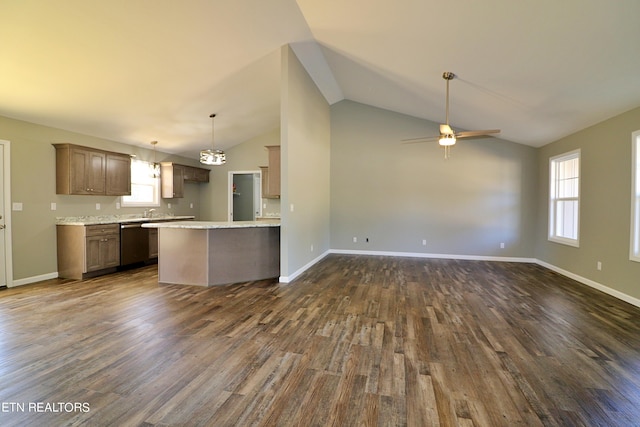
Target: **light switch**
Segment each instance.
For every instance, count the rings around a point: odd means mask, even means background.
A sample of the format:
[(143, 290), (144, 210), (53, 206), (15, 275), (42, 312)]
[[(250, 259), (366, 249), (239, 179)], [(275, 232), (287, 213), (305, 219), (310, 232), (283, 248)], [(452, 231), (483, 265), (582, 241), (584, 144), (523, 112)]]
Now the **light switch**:
[(54, 202), (52, 202), (51, 205), (51, 210), (54, 211), (57, 209), (57, 204)]
[(23, 209), (23, 203), (19, 202), (14, 202), (12, 205), (12, 210), (15, 211), (22, 211)]

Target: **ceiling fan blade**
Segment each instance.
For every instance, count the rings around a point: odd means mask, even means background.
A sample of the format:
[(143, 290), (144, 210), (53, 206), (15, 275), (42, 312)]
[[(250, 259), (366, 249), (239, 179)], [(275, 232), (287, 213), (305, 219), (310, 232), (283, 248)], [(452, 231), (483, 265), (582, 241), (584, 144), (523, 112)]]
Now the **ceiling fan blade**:
[(454, 133), (454, 132), (451, 127), (447, 124), (440, 124), (440, 133), (449, 135)]
[(418, 143), (427, 142), (437, 141), (440, 137), (438, 136), (434, 136), (430, 137), (422, 137), (418, 138), (406, 139), (402, 140), (401, 143), (406, 144)]
[(455, 134), (456, 138), (465, 138), (474, 137), (487, 136), (493, 134), (500, 133), (500, 129), (493, 129), (491, 130), (483, 130), (469, 131), (465, 131), (459, 132)]

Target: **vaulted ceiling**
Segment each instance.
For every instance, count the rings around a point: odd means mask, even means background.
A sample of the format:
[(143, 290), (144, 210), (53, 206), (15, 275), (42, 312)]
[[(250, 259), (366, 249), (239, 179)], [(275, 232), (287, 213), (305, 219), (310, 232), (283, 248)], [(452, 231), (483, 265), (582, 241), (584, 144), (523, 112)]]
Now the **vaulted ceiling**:
[(81, 0), (49, 1), (0, 1), (0, 115), (146, 147), (155, 139), (159, 150), (195, 157), (199, 150), (211, 146), (211, 113), (216, 113), (215, 130), (216, 146), (227, 148), (280, 126), (280, 46), (290, 44), (330, 104), (347, 99), (437, 122), (444, 122), (445, 84), (441, 73), (452, 70), (459, 77), (451, 82), (451, 124), (458, 129), (503, 129), (500, 138), (537, 147), (640, 105), (640, 3), (636, 0), (579, 0), (516, 2), (509, 0), (464, 1), (404, 0), (393, 1), (371, 0), (115, 0), (107, 2)]

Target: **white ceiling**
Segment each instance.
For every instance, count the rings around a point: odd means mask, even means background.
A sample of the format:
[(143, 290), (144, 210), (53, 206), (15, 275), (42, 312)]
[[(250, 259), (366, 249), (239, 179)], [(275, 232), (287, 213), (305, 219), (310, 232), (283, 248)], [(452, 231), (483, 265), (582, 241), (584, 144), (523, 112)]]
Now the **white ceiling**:
[(86, 1), (0, 0), (0, 115), (142, 146), (158, 139), (158, 150), (195, 157), (212, 143), (210, 114), (215, 112), (215, 145), (226, 148), (279, 127), (280, 46), (290, 43), (330, 104), (347, 99), (437, 122), (444, 122), (445, 81), (441, 78), (443, 71), (452, 71), (459, 77), (451, 82), (451, 124), (458, 129), (503, 129), (500, 138), (537, 147), (640, 105), (640, 3), (636, 0), (539, 0), (531, 3), (508, 0), (396, 0), (138, 0)]

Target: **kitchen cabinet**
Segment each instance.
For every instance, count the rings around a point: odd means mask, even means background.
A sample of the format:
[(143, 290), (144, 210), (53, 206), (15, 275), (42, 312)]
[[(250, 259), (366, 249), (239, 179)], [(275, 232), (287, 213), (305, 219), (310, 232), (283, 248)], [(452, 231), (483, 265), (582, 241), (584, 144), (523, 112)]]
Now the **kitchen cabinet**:
[(276, 199), (280, 198), (281, 177), (280, 179), (281, 171), (280, 146), (268, 146), (264, 147), (268, 150), (268, 166), (261, 166), (262, 178), (262, 198), (272, 198)]
[(180, 198), (184, 197), (184, 184), (189, 182), (198, 183), (205, 183), (209, 182), (209, 170), (202, 168), (177, 164), (172, 162), (160, 162), (161, 172), (161, 192), (162, 198)]
[(184, 182), (205, 183), (209, 183), (209, 176), (210, 170), (207, 169), (190, 166), (181, 165), (184, 171)]
[(106, 185), (106, 195), (118, 196), (131, 194), (131, 156), (126, 155), (107, 153), (106, 158), (106, 177), (105, 181)]
[(131, 195), (130, 173), (130, 164), (131, 160), (129, 155), (101, 150), (70, 144), (53, 144), (56, 150), (56, 194), (75, 195)]
[(63, 278), (80, 279), (105, 272), (115, 271), (120, 263), (120, 228), (118, 224), (103, 224), (99, 225), (57, 225), (58, 276)]

